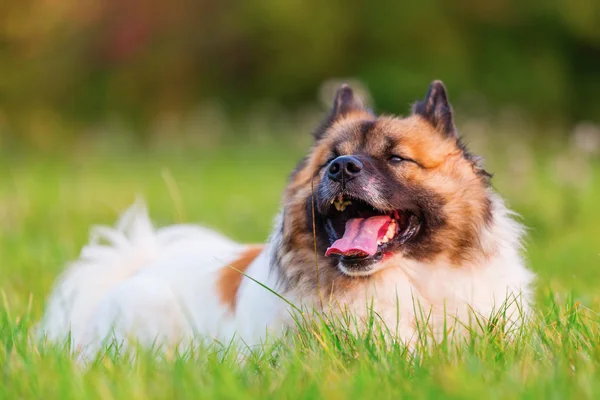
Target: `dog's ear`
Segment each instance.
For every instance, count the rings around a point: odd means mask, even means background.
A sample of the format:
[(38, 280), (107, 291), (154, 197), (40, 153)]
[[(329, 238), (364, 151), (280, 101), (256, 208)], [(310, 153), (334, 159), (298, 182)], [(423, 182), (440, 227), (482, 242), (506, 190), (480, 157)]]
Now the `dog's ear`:
[(344, 84), (337, 90), (331, 114), (331, 116), (335, 119), (343, 116), (355, 111), (365, 111), (365, 108), (360, 98), (354, 94), (354, 92), (349, 85)]
[(429, 122), (439, 131), (449, 137), (458, 137), (457, 131), (454, 125), (452, 108), (449, 103), (445, 86), (441, 81), (437, 80), (432, 82), (424, 100), (418, 102), (413, 105), (413, 114), (419, 115)]
[(329, 127), (337, 120), (353, 112), (370, 112), (364, 105), (361, 99), (357, 96), (349, 85), (344, 84), (337, 90), (331, 111), (315, 132), (314, 135), (317, 140), (321, 139)]

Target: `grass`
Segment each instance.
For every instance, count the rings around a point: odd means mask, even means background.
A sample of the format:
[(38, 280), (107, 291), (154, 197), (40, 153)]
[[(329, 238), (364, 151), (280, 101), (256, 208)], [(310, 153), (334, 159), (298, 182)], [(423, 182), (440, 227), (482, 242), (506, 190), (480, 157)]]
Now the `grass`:
[[(38, 154), (5, 152), (0, 158), (0, 366), (1, 370), (0, 399), (26, 398), (260, 398), (270, 396), (281, 398), (370, 398), (374, 397), (459, 398), (593, 398), (600, 392), (600, 165), (597, 159), (567, 151), (561, 142), (528, 143), (521, 141), (517, 159), (511, 138), (501, 138), (491, 147), (480, 146), (496, 176), (493, 182), (530, 228), (527, 246), (529, 263), (538, 276), (536, 319), (511, 341), (494, 329), (457, 345), (443, 344), (412, 355), (400, 346), (383, 347), (375, 335), (354, 336), (335, 323), (314, 323), (275, 341), (267, 351), (254, 355), (245, 363), (240, 363), (237, 352), (211, 347), (178, 356), (157, 356), (150, 351), (142, 351), (134, 362), (113, 353), (82, 371), (63, 346), (42, 345), (31, 341), (32, 327), (41, 315), (50, 286), (67, 261), (76, 257), (92, 223), (112, 224), (118, 214), (140, 194), (145, 197), (157, 224), (197, 221), (216, 228), (241, 241), (262, 241), (268, 234), (287, 175), (308, 145), (308, 138), (288, 143), (222, 145), (203, 151), (109, 149), (51, 157)], [(567, 180), (557, 164), (575, 172)]]

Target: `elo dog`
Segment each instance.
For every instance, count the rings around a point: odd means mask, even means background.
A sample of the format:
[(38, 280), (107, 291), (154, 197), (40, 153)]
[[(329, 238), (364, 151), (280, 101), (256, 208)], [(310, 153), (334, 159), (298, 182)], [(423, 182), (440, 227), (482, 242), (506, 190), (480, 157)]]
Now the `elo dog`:
[(338, 90), (330, 114), (315, 132), (314, 145), (290, 176), (272, 234), (265, 245), (240, 245), (213, 231), (194, 225), (177, 225), (154, 230), (144, 205), (137, 203), (123, 214), (115, 228), (101, 227), (93, 229), (91, 241), (57, 281), (40, 327), (47, 338), (56, 341), (70, 339), (74, 348), (93, 355), (107, 339), (129, 344), (131, 338), (143, 345), (162, 344), (173, 345), (206, 337), (226, 343), (236, 337), (248, 344), (259, 344), (269, 334), (277, 335), (294, 323), (290, 306), (326, 312), (348, 312), (360, 324), (373, 312), (398, 340), (410, 344), (416, 336), (421, 312), (425, 313), (427, 326), (439, 337), (450, 318), (466, 327), (475, 319), (488, 318), (501, 309), (506, 320), (518, 326), (530, 308), (532, 273), (526, 268), (520, 254), (523, 228), (515, 221), (500, 196), (491, 189), (490, 175), (460, 141), (443, 83), (434, 80), (424, 100), (416, 102), (409, 117), (377, 116), (367, 109), (346, 84)]

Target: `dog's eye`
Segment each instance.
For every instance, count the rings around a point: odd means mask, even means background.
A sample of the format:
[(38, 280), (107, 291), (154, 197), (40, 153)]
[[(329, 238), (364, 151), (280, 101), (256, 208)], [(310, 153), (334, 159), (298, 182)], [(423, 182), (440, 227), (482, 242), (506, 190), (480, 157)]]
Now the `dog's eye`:
[(396, 165), (400, 164), (404, 162), (409, 162), (414, 164), (418, 166), (421, 166), (418, 162), (412, 159), (405, 157), (397, 155), (392, 155), (388, 157), (388, 162), (391, 164)]
[(393, 155), (389, 157), (388, 156), (388, 161), (392, 164), (398, 164), (404, 161), (411, 161), (403, 157), (397, 155)]

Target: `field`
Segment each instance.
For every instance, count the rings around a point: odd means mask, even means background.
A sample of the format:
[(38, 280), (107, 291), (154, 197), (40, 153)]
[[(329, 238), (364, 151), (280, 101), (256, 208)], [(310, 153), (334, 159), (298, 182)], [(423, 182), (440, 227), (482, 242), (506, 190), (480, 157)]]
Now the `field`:
[(83, 371), (63, 347), (35, 342), (32, 333), (52, 284), (67, 261), (76, 258), (92, 224), (112, 224), (119, 213), (139, 195), (145, 197), (156, 225), (195, 221), (218, 229), (241, 241), (263, 241), (268, 233), (287, 175), (309, 144), (309, 137), (294, 134), (276, 138), (232, 138), (197, 150), (153, 145), (144, 150), (131, 146), (95, 146), (49, 155), (30, 151), (0, 152), (0, 340), (0, 399), (35, 398), (109, 398), (122, 399), (173, 398), (353, 398), (446, 397), (455, 398), (595, 398), (600, 392), (600, 166), (597, 155), (589, 154), (567, 139), (525, 140), (520, 135), (495, 135), (493, 140), (471, 140), (474, 147), (485, 155), (490, 170), (495, 173), (494, 185), (529, 228), (526, 246), (530, 266), (537, 274), (536, 319), (512, 342), (494, 330), (461, 344), (443, 344), (412, 356), (399, 346), (385, 349), (371, 336), (345, 338), (333, 328), (321, 325), (288, 334), (272, 350), (239, 364), (233, 349), (225, 354), (206, 348), (184, 356), (159, 357), (145, 351), (133, 362), (112, 353)]

